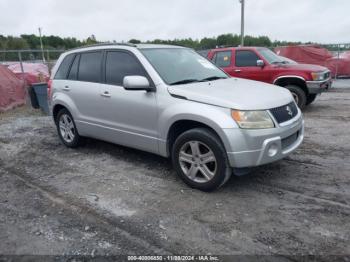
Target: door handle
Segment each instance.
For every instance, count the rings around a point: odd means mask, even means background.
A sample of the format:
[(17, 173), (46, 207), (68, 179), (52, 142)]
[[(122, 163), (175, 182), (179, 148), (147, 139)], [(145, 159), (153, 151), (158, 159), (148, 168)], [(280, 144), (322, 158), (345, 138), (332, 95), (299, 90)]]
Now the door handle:
[(237, 73), (241, 72), (241, 70), (239, 69), (235, 69), (237, 70), (233, 70)]
[(70, 87), (68, 86), (66, 86), (62, 89), (65, 91), (69, 91), (70, 89)]
[(101, 96), (106, 97), (111, 97), (110, 93), (107, 91), (103, 92), (105, 93), (101, 93)]

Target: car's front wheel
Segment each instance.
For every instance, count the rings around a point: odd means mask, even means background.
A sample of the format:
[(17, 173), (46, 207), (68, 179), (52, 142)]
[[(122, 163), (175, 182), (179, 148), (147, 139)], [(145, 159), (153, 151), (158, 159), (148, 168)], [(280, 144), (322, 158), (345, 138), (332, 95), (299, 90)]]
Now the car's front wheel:
[(56, 123), (58, 134), (60, 138), (64, 145), (68, 147), (74, 148), (77, 147), (82, 144), (83, 140), (83, 139), (79, 134), (76, 127), (73, 117), (67, 109), (63, 108), (64, 109), (61, 109), (57, 115), (56, 119)]
[(228, 161), (225, 149), (217, 135), (210, 130), (205, 128), (196, 128), (185, 132), (178, 137), (175, 142), (172, 151), (172, 159), (174, 168), (185, 183), (191, 187), (204, 191), (211, 191), (223, 185), (230, 177), (232, 173), (232, 169), (228, 166)]

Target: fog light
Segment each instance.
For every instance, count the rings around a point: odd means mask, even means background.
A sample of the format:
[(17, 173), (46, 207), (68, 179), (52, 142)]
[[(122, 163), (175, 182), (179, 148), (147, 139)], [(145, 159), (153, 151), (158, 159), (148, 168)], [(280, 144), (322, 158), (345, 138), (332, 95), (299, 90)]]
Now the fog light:
[(276, 143), (274, 143), (270, 145), (268, 151), (269, 158), (270, 157), (272, 157), (276, 155), (278, 151), (278, 147)]

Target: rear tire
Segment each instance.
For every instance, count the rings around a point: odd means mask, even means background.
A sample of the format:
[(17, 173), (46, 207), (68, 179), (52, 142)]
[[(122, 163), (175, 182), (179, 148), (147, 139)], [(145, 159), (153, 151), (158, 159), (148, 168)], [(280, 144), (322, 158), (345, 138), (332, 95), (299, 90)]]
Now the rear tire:
[(314, 102), (317, 96), (316, 94), (309, 94), (307, 97), (306, 105), (308, 105)]
[(73, 118), (69, 111), (67, 109), (63, 108), (58, 113), (56, 119), (56, 125), (58, 133), (60, 139), (64, 145), (70, 148), (75, 148), (79, 146), (83, 143), (84, 139), (84, 138), (80, 136), (78, 132)]
[(301, 88), (299, 86), (293, 85), (288, 85), (284, 87), (287, 88), (292, 94), (295, 101), (300, 109), (304, 109), (306, 105), (307, 101), (307, 97), (305, 91)]
[(182, 133), (176, 140), (172, 149), (172, 160), (174, 168), (182, 180), (190, 187), (204, 191), (211, 191), (220, 187), (226, 183), (232, 174), (232, 170), (229, 166), (226, 151), (220, 140), (214, 132), (206, 128), (195, 128)]

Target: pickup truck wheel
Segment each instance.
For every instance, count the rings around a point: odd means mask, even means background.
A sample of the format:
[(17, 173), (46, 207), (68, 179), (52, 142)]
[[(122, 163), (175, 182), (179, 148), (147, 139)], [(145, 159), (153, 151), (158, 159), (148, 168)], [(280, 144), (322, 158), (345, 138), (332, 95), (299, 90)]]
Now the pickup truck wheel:
[(314, 102), (317, 96), (317, 94), (309, 94), (307, 97), (306, 105), (308, 105)]
[(208, 129), (204, 128), (196, 128), (185, 132), (178, 137), (175, 142), (172, 151), (172, 160), (174, 168), (182, 180), (191, 187), (204, 191), (211, 191), (223, 185), (230, 177), (232, 173), (232, 169), (228, 166), (228, 161), (225, 149), (217, 135)]
[(58, 113), (56, 119), (56, 125), (59, 137), (63, 144), (71, 148), (75, 148), (82, 144), (83, 140), (83, 138), (79, 135), (73, 118), (69, 111), (67, 109), (63, 108)]
[(303, 109), (306, 105), (307, 101), (307, 97), (305, 92), (299, 87), (295, 85), (289, 85), (285, 86), (292, 94), (295, 101), (300, 109)]

